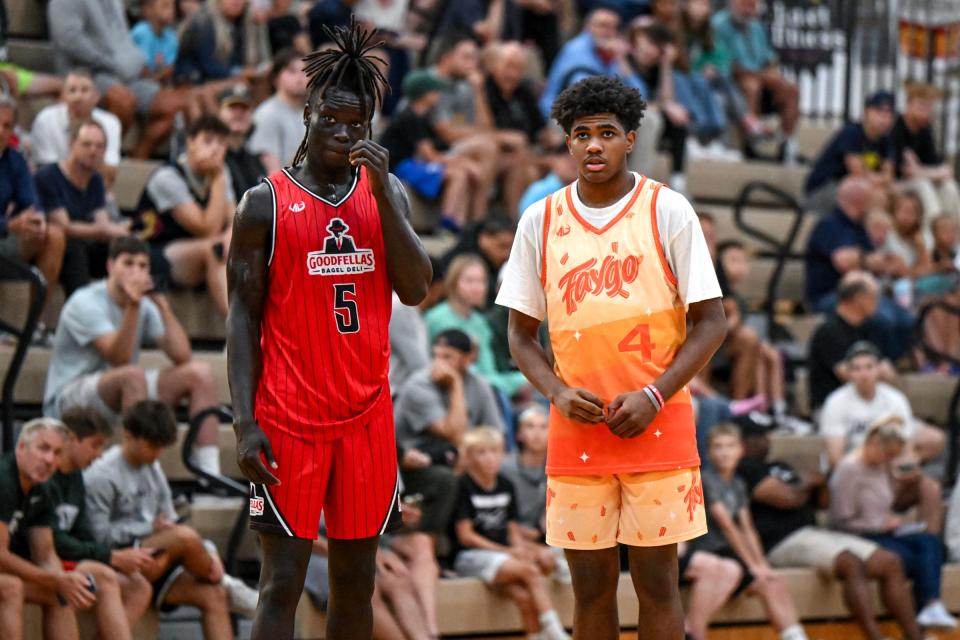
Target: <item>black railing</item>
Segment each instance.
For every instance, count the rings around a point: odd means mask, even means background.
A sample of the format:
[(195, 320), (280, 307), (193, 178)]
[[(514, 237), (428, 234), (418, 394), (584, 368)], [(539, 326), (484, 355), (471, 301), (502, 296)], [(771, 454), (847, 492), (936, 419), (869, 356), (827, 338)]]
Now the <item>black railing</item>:
[[(734, 222), (739, 230), (767, 246), (771, 254), (776, 260), (776, 264), (767, 284), (763, 308), (767, 321), (768, 338), (774, 339), (775, 317), (777, 295), (787, 260), (791, 259), (793, 245), (799, 233), (805, 212), (796, 199), (784, 190), (762, 181), (752, 181), (743, 188), (737, 198), (734, 207)], [(746, 221), (745, 209), (750, 203), (750, 198), (756, 192), (764, 192), (794, 211), (794, 217), (786, 238), (778, 238), (759, 227), (752, 225)], [(783, 213), (778, 209), (773, 209), (771, 213), (779, 216)]]
[[(915, 326), (915, 333), (916, 341), (926, 358), (933, 362), (940, 364), (949, 364), (953, 367), (960, 368), (960, 354), (952, 354), (944, 352), (929, 343), (926, 337), (925, 322), (930, 312), (934, 310), (940, 310), (948, 313), (960, 319), (960, 308), (949, 304), (941, 300), (925, 304), (920, 311)], [(960, 408), (960, 376), (957, 380), (948, 408), (947, 422), (944, 426), (947, 433), (947, 464), (944, 482), (945, 486), (952, 486), (956, 481), (957, 468), (960, 463), (960, 451), (958, 451), (958, 441), (960, 441), (960, 417), (957, 412)]]
[(39, 321), (47, 291), (46, 279), (36, 267), (0, 255), (0, 281), (26, 281), (30, 287), (30, 295), (29, 306), (22, 326), (17, 326), (0, 318), (0, 329), (16, 337), (16, 346), (7, 371), (4, 376), (2, 394), (2, 408), (0, 408), (2, 423), (2, 434), (0, 434), (0, 445), (5, 453), (13, 449), (13, 427), (14, 391), (28, 351), (32, 337)]

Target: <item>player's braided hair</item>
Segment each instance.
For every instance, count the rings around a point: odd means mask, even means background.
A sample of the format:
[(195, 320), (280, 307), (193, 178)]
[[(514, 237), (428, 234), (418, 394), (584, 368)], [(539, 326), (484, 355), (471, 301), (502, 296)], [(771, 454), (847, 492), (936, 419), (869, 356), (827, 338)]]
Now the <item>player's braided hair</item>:
[[(311, 53), (304, 57), (306, 75), (308, 79), (309, 101), (312, 106), (316, 102), (315, 98), (322, 98), (330, 87), (348, 87), (360, 97), (361, 109), (369, 123), (376, 109), (382, 101), (384, 91), (389, 89), (386, 79), (378, 65), (378, 60), (369, 53), (381, 45), (383, 41), (375, 40), (376, 32), (366, 30), (358, 24), (352, 17), (349, 27), (323, 28), (324, 33), (334, 46), (328, 49)], [(306, 158), (308, 130), (294, 157), (293, 164), (298, 165)]]

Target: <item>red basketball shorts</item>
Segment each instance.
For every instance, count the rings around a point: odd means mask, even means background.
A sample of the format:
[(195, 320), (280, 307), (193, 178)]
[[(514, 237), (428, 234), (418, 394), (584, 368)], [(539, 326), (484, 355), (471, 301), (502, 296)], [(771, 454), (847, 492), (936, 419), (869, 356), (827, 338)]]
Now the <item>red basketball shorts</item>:
[(335, 539), (363, 539), (396, 530), (401, 524), (398, 465), (391, 402), (385, 402), (382, 409), (371, 412), (369, 421), (350, 428), (344, 435), (329, 441), (302, 440), (269, 424), (259, 423), (271, 444), (278, 468), (270, 470), (280, 481), (279, 485), (250, 485), (250, 527), (255, 530), (311, 540), (318, 538), (321, 513), (324, 514), (328, 537)]

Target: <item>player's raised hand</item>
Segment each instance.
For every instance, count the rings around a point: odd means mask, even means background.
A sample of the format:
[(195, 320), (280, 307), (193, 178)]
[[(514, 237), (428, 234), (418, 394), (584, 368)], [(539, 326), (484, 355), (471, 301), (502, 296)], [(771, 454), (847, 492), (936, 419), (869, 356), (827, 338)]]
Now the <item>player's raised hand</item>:
[(389, 152), (383, 147), (370, 139), (361, 139), (352, 148), (349, 155), (350, 164), (354, 166), (364, 166), (367, 170), (367, 176), (374, 194), (380, 192), (389, 185)]
[(279, 479), (270, 472), (264, 464), (263, 459), (274, 469), (278, 467), (269, 441), (255, 421), (235, 422), (234, 427), (238, 445), (237, 450), (239, 468), (245, 477), (254, 484), (275, 485), (280, 485)]
[(607, 407), (607, 425), (611, 432), (621, 438), (633, 438), (643, 433), (655, 417), (657, 412), (656, 408), (643, 391), (618, 395)]
[(596, 424), (602, 422), (604, 418), (604, 404), (602, 400), (587, 389), (569, 387), (553, 397), (553, 403), (561, 414), (569, 419), (588, 424)]

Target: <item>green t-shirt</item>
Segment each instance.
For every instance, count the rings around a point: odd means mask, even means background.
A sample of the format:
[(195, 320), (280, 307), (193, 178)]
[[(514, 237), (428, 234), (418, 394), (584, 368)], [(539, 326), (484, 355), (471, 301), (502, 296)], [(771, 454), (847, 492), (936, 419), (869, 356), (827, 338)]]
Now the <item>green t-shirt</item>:
[(10, 551), (29, 560), (30, 554), (27, 532), (32, 527), (53, 527), (55, 520), (53, 506), (48, 492), (47, 483), (32, 486), (27, 493), (23, 493), (14, 451), (0, 457), (0, 521), (7, 525), (10, 537)]
[(57, 553), (63, 560), (78, 561), (92, 559), (109, 564), (111, 552), (108, 546), (97, 543), (92, 530), (86, 510), (86, 493), (82, 472), (78, 470), (66, 475), (57, 471), (48, 483), (50, 496), (56, 518), (56, 525), (54, 531), (54, 542)]

